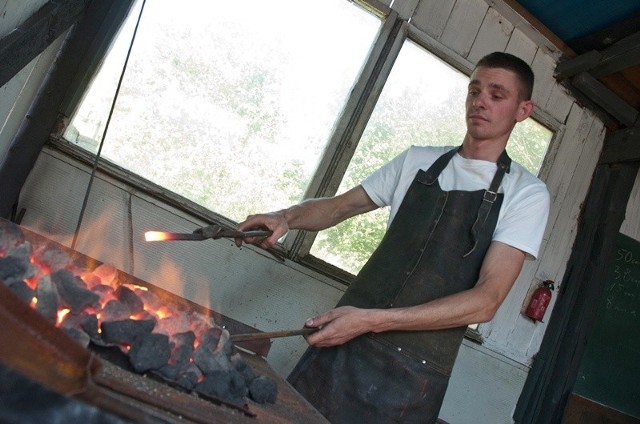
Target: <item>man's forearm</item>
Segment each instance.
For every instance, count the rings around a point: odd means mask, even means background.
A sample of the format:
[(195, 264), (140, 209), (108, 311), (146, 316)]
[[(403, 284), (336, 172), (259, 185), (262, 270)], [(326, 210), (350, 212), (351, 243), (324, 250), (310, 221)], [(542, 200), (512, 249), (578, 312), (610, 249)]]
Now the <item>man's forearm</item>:
[(297, 229), (313, 231), (319, 231), (336, 225), (346, 219), (361, 213), (371, 211), (377, 207), (370, 199), (362, 187), (359, 186), (341, 195), (330, 198), (325, 198), (309, 199), (299, 204), (277, 212), (278, 214), (282, 214), (290, 229)]
[(437, 330), (457, 327), (489, 321), (493, 318), (495, 311), (499, 305), (497, 300), (483, 294), (474, 293), (473, 290), (459, 293), (423, 304), (409, 307), (371, 310), (375, 316), (371, 316), (372, 332)]

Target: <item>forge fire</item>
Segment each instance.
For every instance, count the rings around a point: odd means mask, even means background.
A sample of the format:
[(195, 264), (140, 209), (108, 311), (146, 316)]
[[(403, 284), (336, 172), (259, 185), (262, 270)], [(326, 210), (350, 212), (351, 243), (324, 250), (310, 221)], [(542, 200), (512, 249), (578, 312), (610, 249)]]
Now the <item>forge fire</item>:
[(21, 299), (83, 346), (116, 349), (125, 354), (134, 372), (152, 374), (182, 388), (226, 403), (244, 405), (249, 398), (258, 403), (276, 402), (277, 384), (269, 377), (256, 375), (239, 353), (235, 352), (227, 330), (220, 327), (209, 317), (194, 311), (185, 311), (164, 302), (146, 287), (119, 281), (119, 272), (113, 265), (102, 264), (92, 269), (72, 259), (69, 254), (52, 243), (36, 245), (25, 239), (19, 227), (14, 225), (0, 225), (0, 284), (6, 285)]

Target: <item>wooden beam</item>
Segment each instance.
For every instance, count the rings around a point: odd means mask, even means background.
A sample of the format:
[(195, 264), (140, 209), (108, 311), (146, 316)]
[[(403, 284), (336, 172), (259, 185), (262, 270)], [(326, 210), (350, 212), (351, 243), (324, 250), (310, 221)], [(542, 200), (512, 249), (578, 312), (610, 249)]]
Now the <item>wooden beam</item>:
[(571, 84), (588, 98), (607, 112), (625, 126), (630, 127), (634, 126), (638, 117), (638, 111), (601, 83), (592, 76), (584, 72), (571, 79)]
[(599, 105), (569, 82), (571, 80), (566, 80), (561, 83), (569, 92), (576, 101), (576, 103), (590, 109), (603, 123), (608, 129), (617, 130), (621, 126), (619, 121), (615, 119)]
[(557, 80), (561, 81), (572, 76), (574, 76), (582, 72), (586, 72), (598, 63), (602, 58), (602, 54), (596, 50), (592, 50), (573, 58), (568, 58), (559, 62), (556, 67), (554, 72), (554, 76)]
[(615, 73), (631, 67), (640, 64), (640, 31), (619, 41), (610, 47), (602, 51), (603, 55), (602, 61), (590, 71), (590, 74), (596, 78)]
[(0, 40), (0, 87), (5, 85), (16, 74), (44, 50), (81, 17), (90, 0), (59, 0), (48, 2), (37, 11), (22, 24)]
[(640, 161), (640, 128), (634, 128), (626, 129), (616, 131), (607, 136), (605, 140), (603, 149), (599, 164), (614, 163), (629, 162)]
[(600, 51), (592, 50), (573, 58), (560, 62), (557, 66), (555, 72), (555, 77), (560, 80), (574, 76), (587, 71), (592, 77), (597, 78), (615, 73), (638, 64), (640, 64), (640, 31), (627, 37), (617, 42), (610, 47)]

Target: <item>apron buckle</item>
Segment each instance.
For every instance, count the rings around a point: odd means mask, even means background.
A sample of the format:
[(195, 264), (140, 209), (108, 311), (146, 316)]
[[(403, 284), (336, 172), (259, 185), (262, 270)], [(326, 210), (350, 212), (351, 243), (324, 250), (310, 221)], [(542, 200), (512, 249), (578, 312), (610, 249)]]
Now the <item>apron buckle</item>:
[(483, 198), (483, 200), (488, 202), (490, 203), (494, 203), (497, 198), (497, 193), (489, 190), (485, 190)]

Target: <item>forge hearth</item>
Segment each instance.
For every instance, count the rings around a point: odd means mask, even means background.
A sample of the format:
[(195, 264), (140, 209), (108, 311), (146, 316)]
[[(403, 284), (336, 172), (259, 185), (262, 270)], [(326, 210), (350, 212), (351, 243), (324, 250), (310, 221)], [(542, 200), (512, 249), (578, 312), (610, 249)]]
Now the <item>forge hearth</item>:
[(4, 220), (0, 220), (0, 327), (0, 364), (55, 393), (74, 398), (125, 419), (137, 422), (304, 422), (327, 422), (281, 378), (264, 361), (270, 346), (270, 340), (256, 340), (232, 344), (228, 333), (251, 333), (257, 330), (161, 289)]

